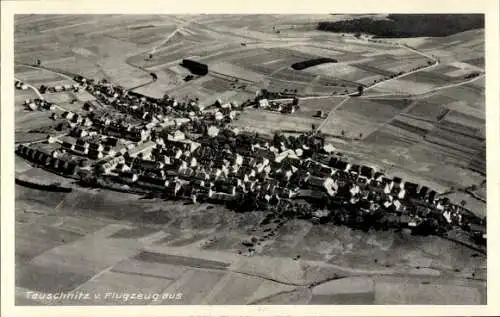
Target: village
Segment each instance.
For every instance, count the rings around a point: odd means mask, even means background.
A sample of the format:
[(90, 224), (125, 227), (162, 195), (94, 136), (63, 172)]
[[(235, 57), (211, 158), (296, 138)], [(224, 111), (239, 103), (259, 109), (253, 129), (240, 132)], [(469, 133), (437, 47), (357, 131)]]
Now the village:
[[(287, 103), (268, 101), (262, 94), (242, 105), (218, 100), (212, 105), (202, 109), (195, 99), (181, 102), (167, 95), (160, 99), (150, 98), (114, 85), (104, 80), (100, 82), (75, 75), (76, 84), (71, 87), (42, 87), (50, 91), (60, 89), (83, 89), (95, 96), (96, 100), (85, 103), (82, 114), (66, 111), (61, 115), (68, 123), (59, 129), (66, 135), (49, 135), (44, 143), (18, 145), (16, 153), (34, 164), (58, 174), (78, 180), (80, 184), (167, 198), (188, 200), (194, 203), (206, 202), (217, 203), (239, 211), (268, 210), (282, 217), (298, 217), (318, 223), (331, 222), (367, 229), (410, 228), (414, 233), (431, 234), (442, 234), (455, 227), (470, 231), (472, 238), (481, 243), (486, 242), (485, 221), (476, 217), (462, 206), (451, 203), (448, 198), (440, 198), (439, 193), (425, 186), (405, 181), (399, 177), (391, 177), (371, 167), (347, 162), (321, 135), (314, 132), (287, 136), (277, 132), (272, 139), (232, 127), (231, 123), (247, 106), (285, 113), (293, 113), (298, 107), (299, 97)], [(56, 106), (43, 100), (25, 101), (26, 107), (33, 111), (53, 110)], [(21, 89), (22, 83), (16, 82), (16, 88)]]

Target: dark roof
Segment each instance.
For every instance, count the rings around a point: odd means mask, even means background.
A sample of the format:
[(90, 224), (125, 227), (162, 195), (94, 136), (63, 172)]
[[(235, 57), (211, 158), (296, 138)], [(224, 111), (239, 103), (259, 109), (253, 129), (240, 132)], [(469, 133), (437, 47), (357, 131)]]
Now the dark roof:
[(112, 137), (108, 137), (105, 142), (108, 145), (112, 146), (116, 146), (118, 143), (118, 139)]
[(75, 146), (74, 150), (77, 151), (79, 151), (84, 152), (85, 150), (85, 148), (84, 147), (79, 145), (75, 145)]
[(340, 170), (345, 170), (348, 164), (347, 162), (340, 160), (338, 160), (335, 162), (333, 167)]
[(372, 177), (374, 173), (374, 169), (373, 168), (362, 165), (360, 170), (360, 174), (365, 177), (370, 178)]
[(320, 191), (314, 190), (307, 190), (302, 189), (304, 190), (299, 190), (298, 194), (298, 198), (310, 199), (315, 200), (322, 200), (326, 198), (326, 194)]
[(144, 175), (140, 175), (138, 178), (138, 182), (142, 182), (148, 184), (159, 186), (164, 186), (165, 184), (165, 180), (161, 178), (158, 178)]
[(92, 149), (90, 149), (88, 153), (88, 156), (94, 159), (98, 158), (100, 152), (96, 150)]
[(354, 172), (359, 173), (360, 169), (360, 165), (356, 164), (353, 164), (349, 170), (350, 172)]
[(486, 233), (486, 226), (482, 225), (474, 224), (470, 224), (469, 227), (472, 232), (478, 232), (482, 234)]
[(418, 189), (419, 184), (409, 182), (405, 182), (404, 187), (404, 188), (406, 191), (410, 191), (416, 193)]
[(382, 177), (382, 184), (387, 185), (385, 184), (389, 184), (393, 181), (389, 178), (387, 177)]
[(101, 145), (100, 143), (89, 143), (89, 149), (98, 149)]
[(425, 196), (429, 190), (430, 189), (426, 186), (422, 186), (420, 189), (419, 194), (421, 196)]
[(436, 194), (437, 195), (436, 191), (432, 190), (431, 190), (428, 195), (429, 200), (431, 200), (435, 199)]

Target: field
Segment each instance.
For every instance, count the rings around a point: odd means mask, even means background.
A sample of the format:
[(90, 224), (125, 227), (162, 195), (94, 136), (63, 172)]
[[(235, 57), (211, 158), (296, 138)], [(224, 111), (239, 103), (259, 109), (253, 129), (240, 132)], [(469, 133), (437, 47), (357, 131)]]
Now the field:
[[(465, 286), (443, 277), (450, 274), (458, 277), (484, 274), (484, 257), (473, 256), (473, 251), (439, 238), (416, 237), (394, 232), (366, 233), (342, 227), (316, 225), (300, 220), (290, 222), (278, 230), (273, 238), (264, 242), (262, 251), (252, 256), (237, 255), (237, 251), (245, 253), (241, 241), (259, 233), (263, 228), (253, 232), (248, 229), (256, 228), (262, 218), (259, 213), (241, 214), (202, 205), (196, 209), (148, 199), (139, 205), (135, 196), (116, 193), (79, 191), (51, 196), (33, 189), (16, 187), (16, 193), (32, 199), (20, 198), (28, 204), (43, 203), (52, 210), (44, 216), (16, 210), (16, 230), (17, 284), (20, 288), (48, 292), (56, 290), (76, 290), (100, 293), (103, 297), (106, 292), (131, 292), (139, 286), (147, 293), (171, 294), (182, 293), (181, 299), (142, 299), (106, 298), (76, 301), (68, 299), (48, 304), (151, 304), (298, 303), (299, 298), (292, 297), (295, 291), (305, 294), (304, 303), (323, 304), (385, 303), (390, 296), (392, 304), (420, 303), (424, 300), (396, 274), (405, 272), (405, 279), (417, 286), (432, 278), (434, 287), (426, 287), (430, 293), (442, 294), (443, 289), (458, 290), (475, 295), (466, 299), (469, 304), (484, 302), (484, 290), (472, 279)], [(123, 214), (119, 219), (104, 211), (111, 204)], [(321, 283), (334, 277), (347, 277), (352, 275), (361, 275), (345, 280)], [(393, 298), (392, 291), (400, 290), (402, 297)], [(453, 297), (445, 297), (451, 303), (461, 303)], [(290, 259), (298, 255), (302, 256), (299, 261)], [(306, 286), (312, 283), (318, 286), (310, 289)], [(420, 268), (432, 265), (432, 270)], [(292, 292), (283, 298), (282, 292)], [(147, 221), (153, 215), (155, 222)]]
[(306, 132), (312, 130), (312, 125), (319, 126), (322, 121), (318, 118), (309, 117), (289, 116), (280, 113), (268, 111), (264, 112), (251, 109), (246, 111), (241, 114), (239, 120), (234, 122), (233, 125), (241, 128), (250, 129), (257, 132), (270, 135), (279, 130), (293, 132)]
[[(72, 84), (72, 74), (107, 80), (150, 96), (161, 97), (166, 93), (180, 99), (199, 98), (201, 105), (211, 105), (216, 100), (243, 102), (254, 98), (258, 89), (299, 94), (299, 110), (291, 115), (264, 110), (247, 109), (230, 125), (266, 135), (279, 131), (293, 133), (319, 130), (348, 160), (382, 169), (390, 176), (397, 176), (445, 192), (455, 203), (464, 200), (475, 214), (486, 216), (486, 204), (459, 189), (485, 181), (485, 124), (484, 77), (464, 79), (471, 72), (484, 73), (484, 31), (474, 30), (440, 38), (396, 39), (375, 43), (367, 38), (316, 31), (316, 22), (328, 19), (347, 19), (347, 15), (262, 15), (244, 16), (228, 15), (172, 16), (122, 15), (54, 16), (16, 15), (15, 48), (15, 77), (35, 87)], [(449, 239), (412, 236), (404, 231), (365, 232), (331, 225), (316, 225), (303, 220), (277, 221), (263, 226), (264, 212), (238, 213), (208, 204), (193, 205), (104, 190), (78, 188), (70, 193), (44, 192), (16, 185), (16, 303), (29, 305), (161, 304), (484, 304), (486, 300), (486, 256)], [(34, 89), (16, 90), (15, 107), (16, 141), (37, 141), (47, 136), (42, 128), (49, 129), (62, 121), (50, 119), (51, 111), (28, 111), (23, 104), (26, 99), (38, 97)], [(46, 301), (32, 301), (24, 293), (31, 290), (46, 292), (74, 290), (102, 294), (101, 299)], [(80, 112), (85, 101), (94, 99), (87, 92), (45, 93), (44, 98), (59, 105), (58, 114), (68, 110)], [(72, 181), (30, 166), (16, 157), (16, 176), (35, 181), (68, 183)], [(190, 72), (179, 64), (187, 57), (208, 64), (209, 74), (189, 81), (183, 80)], [(134, 299), (104, 297), (106, 292), (132, 292), (139, 288), (145, 292), (181, 296)], [(338, 63), (327, 63), (295, 71), (290, 65), (318, 58), (335, 58)], [(258, 240), (251, 249), (241, 243), (253, 237)], [(364, 86), (361, 96), (346, 95), (357, 92)], [(428, 63), (436, 57), (440, 60), (435, 66)], [(158, 78), (154, 83), (149, 72), (154, 72)], [(315, 117), (320, 110), (327, 119)]]

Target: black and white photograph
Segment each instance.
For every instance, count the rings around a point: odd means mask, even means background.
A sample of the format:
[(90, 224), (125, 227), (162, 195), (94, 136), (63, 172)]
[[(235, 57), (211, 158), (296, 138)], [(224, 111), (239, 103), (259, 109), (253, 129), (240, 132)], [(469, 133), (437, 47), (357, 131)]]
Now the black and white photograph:
[(249, 305), (487, 305), (487, 273), (487, 188), (486, 150), (487, 138), (485, 13), (390, 13), (283, 13), (109, 14), (25, 13), (13, 15), (13, 76), (11, 82), (1, 83), (13, 90), (13, 103), (1, 106), (13, 109), (13, 146), (2, 143), (2, 151), (13, 155), (13, 213), (14, 306)]

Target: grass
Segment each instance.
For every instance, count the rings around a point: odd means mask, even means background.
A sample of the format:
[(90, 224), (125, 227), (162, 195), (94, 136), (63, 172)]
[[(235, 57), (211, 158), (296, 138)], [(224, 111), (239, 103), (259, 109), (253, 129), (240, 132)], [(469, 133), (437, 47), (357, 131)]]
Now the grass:
[(48, 293), (63, 292), (68, 292), (91, 278), (91, 276), (79, 273), (62, 270), (60, 267), (48, 267), (31, 264), (29, 264), (16, 269), (16, 286), (23, 287), (35, 291)]
[(70, 243), (84, 236), (62, 228), (58, 228), (47, 225), (35, 224), (16, 224), (16, 256), (21, 261), (16, 261), (16, 263), (21, 264), (27, 263), (37, 256), (48, 250), (66, 243)]
[(246, 304), (249, 297), (259, 288), (262, 283), (261, 279), (241, 275), (228, 273), (230, 274), (228, 282), (224, 286), (210, 301), (210, 304), (215, 305), (235, 305)]
[(361, 116), (366, 117), (368, 121), (381, 123), (386, 121), (400, 112), (412, 102), (410, 101), (385, 99), (363, 99), (351, 98), (336, 111), (349, 115), (350, 113)]
[[(170, 292), (176, 293), (181, 292), (183, 295), (181, 300), (166, 300), (161, 303), (163, 304), (185, 305), (188, 304), (199, 304), (204, 302), (209, 294), (215, 291), (215, 287), (219, 281), (225, 276), (225, 272), (195, 270), (189, 275), (180, 286)], [(229, 297), (232, 295), (225, 292), (225, 296)]]

